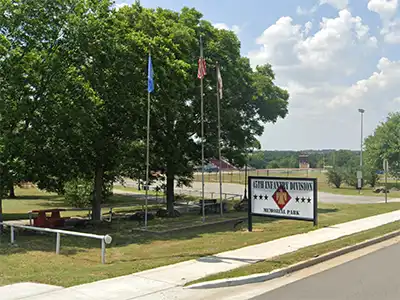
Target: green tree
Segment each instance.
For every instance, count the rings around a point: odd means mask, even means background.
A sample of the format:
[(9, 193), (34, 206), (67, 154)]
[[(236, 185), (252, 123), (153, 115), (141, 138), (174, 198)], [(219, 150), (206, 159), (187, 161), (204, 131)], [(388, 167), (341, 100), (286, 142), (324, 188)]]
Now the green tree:
[(400, 178), (400, 113), (390, 113), (385, 123), (384, 121), (376, 128), (374, 133), (365, 139), (365, 160), (367, 164), (376, 170), (382, 170), (383, 166), (383, 160), (387, 159), (389, 163), (389, 168), (391, 175), (397, 178)]
[(365, 180), (365, 182), (371, 186), (373, 189), (379, 181), (380, 178), (377, 172), (377, 170), (372, 167), (367, 165), (368, 166), (364, 166), (363, 171), (363, 176)]
[(263, 151), (258, 151), (250, 155), (249, 156), (249, 165), (254, 168), (258, 169), (262, 169), (266, 168), (266, 165), (264, 153)]
[(222, 155), (238, 166), (244, 166), (246, 149), (252, 146), (256, 140), (255, 136), (263, 134), (263, 122), (275, 121), (286, 115), (288, 94), (273, 84), (274, 76), (270, 66), (260, 66), (254, 71), (250, 68), (249, 60), (240, 56), (240, 42), (232, 32), (214, 28), (209, 22), (201, 20), (202, 15), (194, 9), (184, 8), (180, 13), (159, 8), (155, 10), (142, 8), (138, 2), (130, 7), (124, 7), (118, 11), (119, 16), (129, 22), (133, 35), (142, 32), (155, 37), (151, 42), (156, 87), (151, 99), (151, 138), (152, 168), (162, 168), (166, 171), (167, 181), (167, 207), (169, 212), (173, 212), (174, 190), (174, 181), (189, 183), (192, 178), (193, 168), (200, 163), (201, 155), (200, 138), (200, 81), (196, 80), (197, 70), (197, 60), (199, 56), (199, 36), (203, 35), (204, 45), (204, 55), (207, 61), (207, 75), (204, 79), (205, 137), (205, 153), (208, 158), (217, 157), (217, 122), (215, 62), (220, 62), (224, 85), (224, 95), (221, 101), (222, 141)]
[(122, 173), (127, 155), (132, 153), (131, 146), (141, 147), (143, 143), (134, 143), (138, 136), (138, 128), (145, 124), (142, 109), (144, 105), (146, 53), (148, 49), (148, 36), (139, 34), (133, 36), (128, 23), (120, 19), (114, 11), (110, 9), (111, 2), (105, 0), (99, 1), (87, 1), (81, 0), (57, 1), (44, 0), (32, 1), (21, 0), (17, 6), (10, 1), (5, 1), (2, 23), (4, 44), (8, 55), (2, 67), (3, 74), (12, 74), (1, 78), (4, 82), (2, 95), (7, 105), (2, 112), (9, 123), (16, 124), (10, 134), (22, 137), (24, 145), (16, 157), (23, 157), (39, 187), (63, 193), (65, 183), (78, 178), (93, 181), (94, 196), (92, 204), (94, 219), (100, 219), (100, 205), (104, 199), (104, 192), (109, 184)]
[(355, 167), (350, 167), (352, 166), (344, 168), (343, 166), (343, 177), (344, 181), (348, 186), (357, 188), (357, 168)]
[(344, 176), (343, 172), (344, 171), (339, 168), (329, 168), (327, 174), (328, 183), (332, 185), (337, 188), (340, 188), (344, 180)]

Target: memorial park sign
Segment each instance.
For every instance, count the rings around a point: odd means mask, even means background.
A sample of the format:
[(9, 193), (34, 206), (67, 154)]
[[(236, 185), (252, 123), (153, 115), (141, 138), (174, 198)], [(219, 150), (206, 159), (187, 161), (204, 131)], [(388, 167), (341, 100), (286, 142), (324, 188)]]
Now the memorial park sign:
[(267, 177), (250, 176), (248, 179), (248, 214), (248, 230), (252, 231), (253, 224), (252, 216), (258, 216), (311, 221), (317, 226), (317, 179), (313, 178), (289, 178)]

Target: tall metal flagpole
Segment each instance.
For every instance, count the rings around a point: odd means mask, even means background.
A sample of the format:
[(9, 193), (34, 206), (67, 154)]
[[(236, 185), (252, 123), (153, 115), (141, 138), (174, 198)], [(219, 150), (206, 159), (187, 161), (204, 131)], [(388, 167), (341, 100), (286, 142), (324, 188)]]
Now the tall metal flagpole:
[(146, 152), (146, 181), (145, 200), (145, 228), (147, 228), (148, 218), (148, 200), (149, 180), (149, 145), (150, 131), (149, 126), (150, 128), (150, 92), (148, 92), (148, 102), (147, 121), (147, 133)]
[(147, 112), (147, 131), (146, 152), (146, 179), (145, 200), (145, 215), (144, 219), (145, 223), (145, 228), (147, 228), (148, 220), (148, 203), (149, 181), (149, 150), (150, 128), (150, 95), (153, 90), (154, 90), (153, 73), (151, 57), (150, 49), (149, 51), (148, 70), (148, 91)]
[[(202, 170), (202, 221), (205, 222), (205, 207), (204, 190), (205, 186), (204, 173), (204, 110), (203, 89), (203, 75), (200, 76), (201, 85), (200, 89), (201, 97), (201, 142)], [(203, 60), (203, 47), (201, 34), (200, 36), (200, 59)], [(204, 66), (199, 66), (199, 68)], [(203, 63), (202, 60), (201, 63)]]
[(221, 169), (222, 167), (222, 163), (221, 158), (222, 160), (221, 153), (221, 132), (220, 111), (220, 100), (222, 88), (222, 80), (220, 72), (220, 67), (218, 62), (216, 62), (217, 80), (217, 111), (218, 117), (217, 115), (218, 121), (218, 145), (219, 165), (219, 178), (220, 198), (220, 215), (223, 216), (223, 212), (222, 191), (222, 173)]

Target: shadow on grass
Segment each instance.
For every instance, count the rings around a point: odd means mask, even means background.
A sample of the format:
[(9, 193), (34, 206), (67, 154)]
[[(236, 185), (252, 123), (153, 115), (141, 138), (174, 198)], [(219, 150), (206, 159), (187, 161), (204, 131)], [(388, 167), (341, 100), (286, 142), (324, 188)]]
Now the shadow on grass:
[(319, 214), (323, 214), (334, 213), (339, 211), (339, 209), (335, 208), (318, 208), (318, 212)]
[[(142, 245), (149, 244), (158, 241), (185, 240), (193, 239), (201, 237), (205, 234), (212, 234), (236, 231), (233, 223), (217, 224), (218, 225), (207, 224), (207, 226), (187, 229), (183, 228), (176, 232), (162, 234), (133, 230), (140, 228), (137, 221), (122, 220), (117, 222), (117, 220), (110, 223), (104, 223), (94, 226), (90, 225), (84, 228), (77, 228), (73, 231), (101, 234), (99, 235), (110, 234), (113, 238), (113, 243), (106, 248), (115, 247), (123, 247), (132, 244)], [(53, 233), (41, 233), (23, 230), (16, 230), (15, 235), (16, 243), (18, 247), (9, 246), (10, 236), (10, 229), (7, 227), (0, 237), (0, 255), (7, 255), (15, 253), (25, 253), (33, 251), (55, 252), (55, 240), (56, 235)], [(100, 241), (92, 239), (67, 236), (62, 235), (61, 245), (63, 255), (83, 252), (93, 248), (100, 249)], [(190, 217), (194, 220), (199, 220), (200, 216), (196, 213), (185, 218), (182, 222), (186, 222), (190, 226)], [(171, 222), (171, 227), (175, 225), (180, 219), (158, 219), (159, 222)], [(16, 215), (12, 214), (9, 218), (16, 217)], [(263, 222), (273, 222), (273, 219), (269, 220)], [(237, 213), (232, 217), (237, 218)], [(169, 225), (165, 224), (166, 228)], [(164, 226), (164, 224), (159, 225)]]
[(28, 214), (29, 213), (3, 213), (3, 220), (5, 221), (18, 220), (22, 219), (25, 220), (29, 219)]
[(29, 200), (40, 200), (59, 201), (63, 201), (61, 197), (59, 195), (45, 194), (39, 194), (37, 195), (19, 195), (15, 198), (7, 198), (6, 200), (12, 201)]
[[(131, 245), (147, 246), (155, 242), (154, 247), (162, 247), (163, 242), (170, 242), (199, 239), (199, 244), (204, 243), (207, 235), (218, 235), (222, 241), (226, 234), (229, 240), (233, 238), (232, 231), (239, 231), (237, 237), (243, 241), (243, 245), (250, 245), (256, 241), (251, 236), (259, 234), (259, 242), (268, 241), (270, 236), (281, 237), (313, 230), (319, 228), (312, 226), (311, 222), (280, 220), (271, 218), (254, 217), (254, 234), (249, 236), (249, 240), (244, 236), (247, 226), (247, 221), (243, 222), (241, 227), (234, 229), (235, 220), (230, 223), (216, 224), (208, 224), (204, 227), (182, 228), (178, 231), (161, 234), (160, 233), (144, 232), (136, 229), (144, 228), (137, 221), (123, 220), (115, 220), (111, 223), (103, 223), (99, 225), (73, 230), (82, 232), (100, 234), (110, 234), (114, 240), (108, 248), (120, 248)], [(16, 250), (5, 245), (10, 239), (9, 231), (2, 236), (0, 242), (0, 256), (20, 251), (17, 253), (25, 253), (33, 251), (55, 252), (55, 234), (48, 234), (44, 235), (19, 231), (16, 235), (16, 241), (19, 246)], [(183, 227), (201, 223), (201, 217), (197, 212), (192, 214), (183, 214), (181, 218), (171, 219), (157, 219), (149, 221), (149, 230), (156, 228), (163, 230), (173, 227)], [(100, 241), (91, 239), (62, 236), (62, 254), (84, 252), (95, 248), (100, 250)], [(328, 217), (326, 221), (321, 219), (320, 228), (353, 219), (348, 217), (348, 207), (338, 208), (328, 205), (317, 210), (321, 216), (338, 213), (337, 217)], [(116, 261), (150, 261), (153, 257), (139, 257), (120, 257)], [(247, 218), (247, 213), (232, 212), (225, 214), (226, 218), (234, 219), (240, 217)], [(157, 257), (181, 258), (183, 253), (165, 253), (161, 251)], [(217, 215), (212, 219), (210, 214), (207, 220), (212, 221), (222, 220)], [(205, 249), (201, 255), (194, 255), (198, 257), (207, 255), (209, 251)], [(276, 222), (281, 222), (282, 226), (267, 226)], [(371, 205), (368, 211), (375, 211), (375, 206)], [(357, 218), (363, 216), (357, 214)], [(365, 216), (369, 216), (366, 211)], [(290, 227), (290, 230), (285, 230)]]
[[(132, 244), (143, 245), (152, 243), (156, 241), (187, 240), (201, 237), (205, 234), (213, 234), (237, 231), (242, 231), (247, 229), (247, 220), (238, 221), (237, 218), (247, 218), (247, 212), (239, 213), (236, 212), (224, 214), (227, 218), (226, 223), (214, 224), (207, 223), (201, 226), (192, 228), (188, 228), (189, 226), (200, 225), (199, 221), (201, 217), (197, 212), (184, 214), (178, 219), (158, 218), (149, 222), (149, 231), (161, 231), (173, 228), (178, 230), (165, 233), (148, 232), (137, 230), (144, 226), (136, 221), (115, 219), (112, 223), (105, 223), (95, 226), (90, 226), (83, 228), (77, 228), (73, 231), (101, 234), (102, 235), (109, 234), (114, 238), (111, 247), (123, 247)], [(42, 234), (26, 231), (19, 231), (16, 238), (22, 252), (35, 251), (54, 251), (55, 234)], [(63, 247), (68, 245), (82, 249), (99, 248), (99, 241), (82, 238), (76, 238), (63, 236), (62, 241)], [(263, 225), (280, 221), (280, 219), (256, 217), (253, 219), (254, 227), (259, 227)], [(338, 212), (338, 208), (318, 208), (319, 214), (328, 214)], [(23, 216), (21, 214), (5, 214), (5, 219), (16, 219)], [(213, 218), (212, 221), (220, 221), (219, 217), (211, 215), (208, 218)], [(0, 251), (0, 255), (5, 254)], [(5, 234), (9, 237), (9, 233)]]

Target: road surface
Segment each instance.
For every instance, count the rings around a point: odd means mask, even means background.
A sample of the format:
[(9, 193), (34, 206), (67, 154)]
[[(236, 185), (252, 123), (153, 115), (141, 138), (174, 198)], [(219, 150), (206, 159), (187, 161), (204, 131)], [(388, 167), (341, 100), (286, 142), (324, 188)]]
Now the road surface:
[(388, 247), (377, 251), (352, 261), (346, 263), (325, 271), (279, 288), (253, 298), (251, 300), (343, 300), (347, 299), (356, 300), (395, 300), (400, 299), (400, 262), (399, 258), (400, 250), (400, 243)]
[[(381, 203), (385, 203), (384, 196), (357, 196), (333, 194), (321, 192), (317, 192), (319, 197), (318, 201), (324, 203), (341, 203), (346, 204)], [(231, 194), (244, 195), (244, 185), (237, 184), (233, 183), (223, 183), (223, 193)], [(176, 192), (183, 192), (181, 193), (189, 192), (195, 195), (201, 196), (201, 182), (193, 182), (192, 187), (176, 188)], [(205, 182), (205, 188), (206, 198), (209, 198), (211, 193), (215, 197), (217, 197), (219, 190), (219, 183)], [(137, 182), (133, 181), (127, 178), (125, 184), (129, 186), (137, 187)], [(393, 198), (389, 198), (388, 202), (400, 202), (400, 198), (395, 199)]]

